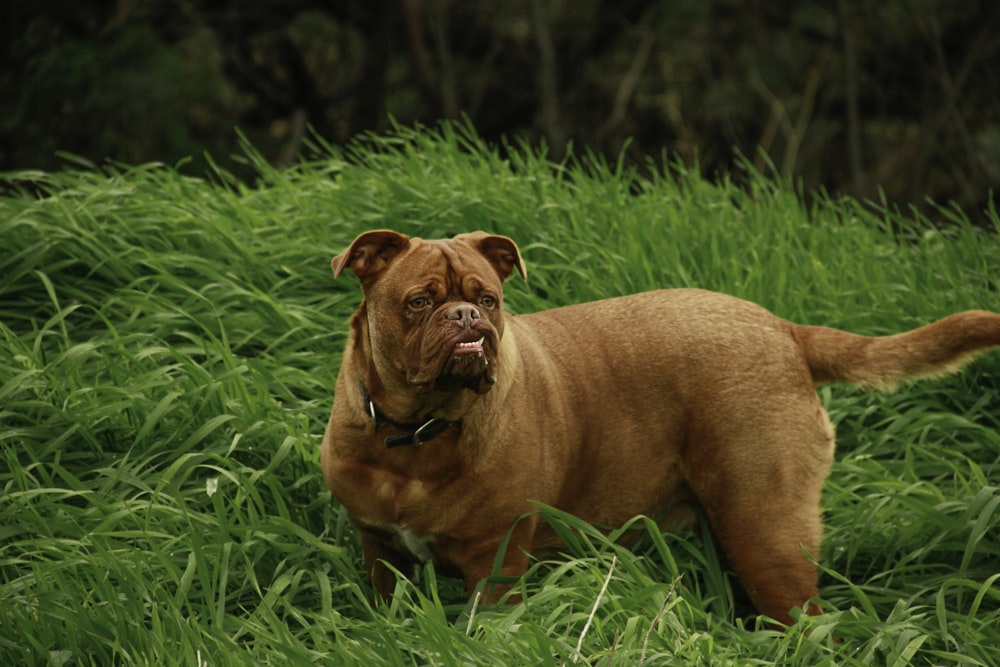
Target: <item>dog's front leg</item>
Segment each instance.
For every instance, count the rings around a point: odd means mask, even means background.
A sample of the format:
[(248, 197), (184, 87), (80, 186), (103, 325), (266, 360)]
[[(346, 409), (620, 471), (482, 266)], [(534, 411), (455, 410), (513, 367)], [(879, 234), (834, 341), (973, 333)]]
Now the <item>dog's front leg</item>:
[[(531, 514), (520, 518), (511, 529), (498, 537), (480, 542), (473, 548), (468, 548), (460, 560), (462, 564), (461, 569), (470, 597), (474, 594), (479, 584), (485, 580), (482, 597), (484, 603), (499, 603), (516, 584), (516, 579), (524, 575), (527, 570), (536, 528), (539, 520), (537, 515)], [(520, 599), (520, 595), (511, 595), (505, 600), (509, 603), (517, 603)]]
[(395, 549), (384, 541), (380, 534), (363, 528), (359, 528), (359, 533), (363, 556), (370, 581), (378, 596), (382, 598), (387, 604), (391, 601), (396, 584), (396, 575), (393, 568), (408, 579), (412, 579), (415, 569), (415, 563), (413, 559)]

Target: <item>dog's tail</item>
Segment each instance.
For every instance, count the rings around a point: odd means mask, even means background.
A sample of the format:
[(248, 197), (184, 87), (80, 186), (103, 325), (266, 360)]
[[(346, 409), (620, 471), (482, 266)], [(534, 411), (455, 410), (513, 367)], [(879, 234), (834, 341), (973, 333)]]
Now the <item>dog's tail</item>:
[(957, 371), (979, 353), (1000, 345), (1000, 314), (975, 310), (957, 313), (933, 323), (904, 333), (881, 337), (868, 337), (826, 327), (796, 325), (792, 332), (803, 351), (815, 384), (819, 385), (837, 381), (843, 381), (877, 389), (888, 389), (902, 380), (943, 375)]

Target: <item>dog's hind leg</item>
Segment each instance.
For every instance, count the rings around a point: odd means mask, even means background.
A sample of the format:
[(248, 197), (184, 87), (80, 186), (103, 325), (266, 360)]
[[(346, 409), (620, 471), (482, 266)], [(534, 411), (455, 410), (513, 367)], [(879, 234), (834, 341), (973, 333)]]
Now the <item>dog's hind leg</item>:
[(833, 427), (817, 401), (784, 397), (780, 408), (771, 412), (759, 412), (742, 423), (715, 423), (693, 453), (688, 482), (706, 512), (712, 531), (727, 559), (760, 613), (784, 624), (791, 623), (790, 609), (804, 606), (812, 614), (820, 610), (808, 601), (818, 596), (816, 568), (809, 557), (818, 558), (822, 531), (820, 504), (823, 481), (829, 469), (833, 451)]

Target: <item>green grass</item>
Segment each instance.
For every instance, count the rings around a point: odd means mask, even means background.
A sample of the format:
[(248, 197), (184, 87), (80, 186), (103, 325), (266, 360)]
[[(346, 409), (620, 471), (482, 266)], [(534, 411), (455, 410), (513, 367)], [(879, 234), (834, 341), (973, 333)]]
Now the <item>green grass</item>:
[(564, 557), (536, 564), (520, 584), (527, 599), (514, 607), (486, 608), (468, 602), (459, 583), (425, 569), (415, 584), (401, 583), (391, 608), (375, 605), (363, 573), (354, 530), (326, 491), (318, 466), (318, 451), (350, 315), (360, 297), (354, 278), (333, 281), (328, 261), (362, 230), (383, 226), (430, 238), (481, 228), (510, 235), (521, 244), (530, 281), (510, 280), (507, 304), (516, 313), (664, 286), (700, 286), (750, 298), (791, 319), (876, 334), (899, 331), (964, 308), (1000, 309), (1000, 237), (960, 221), (946, 229), (846, 200), (802, 207), (791, 188), (751, 175), (749, 188), (711, 184), (681, 170), (646, 181), (592, 160), (553, 165), (520, 148), (501, 158), (465, 129), (445, 128), (361, 143), (345, 154), (317, 146), (314, 159), (289, 172), (275, 173), (248, 149), (260, 182), (245, 188), (220, 173), (212, 182), (187, 178), (164, 166), (6, 175), (35, 187), (35, 195), (10, 191), (0, 204), (0, 665), (469, 665), (737, 665), (1000, 664), (1000, 353), (987, 356), (958, 376), (879, 396), (837, 386), (821, 391), (839, 431), (839, 455), (827, 485), (822, 589), (828, 614), (800, 621), (799, 632), (757, 631), (740, 593), (698, 533), (661, 536), (641, 518), (630, 526), (649, 535), (632, 551), (553, 509), (545, 516), (570, 538)]

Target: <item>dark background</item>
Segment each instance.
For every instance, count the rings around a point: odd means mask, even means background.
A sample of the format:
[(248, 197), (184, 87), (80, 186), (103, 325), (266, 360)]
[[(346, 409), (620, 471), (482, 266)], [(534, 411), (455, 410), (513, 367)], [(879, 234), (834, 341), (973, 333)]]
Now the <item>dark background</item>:
[(330, 0), (5, 0), (0, 11), (0, 170), (72, 166), (61, 150), (94, 161), (185, 163), (182, 169), (198, 176), (207, 172), (206, 152), (221, 166), (240, 174), (237, 127), (268, 160), (283, 167), (301, 155), (311, 127), (329, 142), (342, 145), (365, 131), (386, 132), (393, 118), (405, 125), (466, 116), (487, 140), (526, 140), (559, 159), (571, 144), (576, 156), (589, 151), (645, 169), (653, 162), (678, 159), (712, 177), (733, 173), (741, 154), (763, 169), (806, 187), (930, 209), (926, 200), (957, 204), (975, 219), (990, 203), (991, 191), (1000, 181), (1000, 4), (993, 0), (802, 0)]

